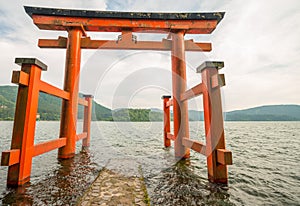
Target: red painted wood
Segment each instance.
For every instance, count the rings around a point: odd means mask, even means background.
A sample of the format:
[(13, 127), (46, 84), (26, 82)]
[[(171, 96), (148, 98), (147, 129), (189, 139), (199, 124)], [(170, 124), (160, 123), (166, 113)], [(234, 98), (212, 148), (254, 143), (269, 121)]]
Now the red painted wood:
[(70, 98), (70, 93), (53, 86), (43, 81), (40, 81), (40, 91), (47, 94), (53, 95), (53, 96), (67, 100), (71, 99)]
[(88, 101), (87, 100), (82, 98), (78, 98), (78, 104), (86, 107), (88, 106)]
[(187, 147), (192, 149), (193, 150), (206, 156), (206, 148), (205, 144), (202, 144), (204, 143), (198, 141), (192, 140), (185, 138), (183, 140), (183, 145)]
[[(85, 38), (82, 38), (81, 43), (81, 49), (93, 49), (116, 50), (153, 50), (170, 51), (172, 47), (172, 41), (164, 39), (160, 42), (156, 41), (141, 41), (133, 42), (132, 39), (125, 41), (124, 40), (120, 41), (110, 40), (93, 40), (89, 37)], [(38, 46), (41, 48), (67, 48), (67, 38), (60, 37), (57, 39), (39, 39)], [(211, 51), (212, 47), (211, 43), (206, 43), (194, 42), (191, 40), (185, 40), (185, 47), (186, 51), (192, 51), (207, 52)]]
[(225, 149), (217, 149), (217, 162), (224, 165), (232, 165), (232, 155), (231, 151), (229, 151)]
[(169, 147), (171, 146), (171, 142), (167, 135), (170, 131), (170, 107), (167, 105), (170, 100), (170, 98), (168, 97), (163, 97), (163, 103), (164, 119), (164, 145), (165, 147)]
[(201, 83), (197, 85), (181, 94), (181, 101), (184, 101), (192, 98), (202, 94), (204, 90), (204, 85), (205, 84)]
[(33, 156), (37, 156), (46, 153), (55, 149), (57, 149), (66, 145), (66, 138), (58, 138), (60, 139), (51, 140), (46, 142), (40, 143), (34, 146), (34, 149)]
[(186, 90), (186, 69), (185, 56), (184, 37), (184, 33), (185, 32), (181, 31), (176, 33), (172, 33), (172, 70), (173, 104), (173, 111), (174, 131), (174, 135), (176, 139), (174, 149), (175, 147), (175, 158), (189, 158), (190, 154), (190, 149), (185, 147), (182, 143), (183, 137), (189, 138), (188, 106), (187, 102), (183, 102), (180, 100), (181, 96)]
[(161, 20), (153, 19), (155, 20), (143, 19), (121, 19), (99, 18), (73, 17), (53, 16), (37, 15), (33, 14), (32, 18), (34, 22), (38, 27), (39, 29), (52, 30), (66, 30), (71, 27), (79, 27), (83, 26), (86, 31), (107, 32), (121, 32), (126, 29), (135, 32), (162, 33), (167, 33), (171, 30), (185, 30), (189, 34), (208, 34), (214, 31), (218, 23), (218, 20)]
[(2, 152), (1, 165), (2, 166), (11, 166), (15, 164), (19, 163), (20, 159), (20, 149), (14, 149), (10, 150)]
[(220, 88), (220, 86), (212, 88), (211, 76), (218, 75), (218, 70), (214, 67), (207, 67), (201, 71), (203, 84), (204, 83), (207, 90), (203, 93), (204, 115), (205, 129), (206, 139), (207, 157), (207, 161), (208, 177), (211, 182), (222, 183), (228, 184), (227, 165), (219, 164), (217, 160), (217, 149), (225, 149), (224, 123), (223, 122), (222, 106)]
[(70, 94), (70, 100), (63, 100), (62, 105), (61, 121), (60, 130), (60, 137), (66, 137), (67, 141), (65, 146), (59, 149), (58, 157), (64, 159), (73, 157), (75, 155), (76, 133), (77, 120), (78, 102), (79, 83), (80, 71), (80, 66), (81, 54), (80, 43), (82, 35), (82, 32), (80, 28), (73, 28), (68, 31), (69, 35), (66, 58), (65, 78), (64, 83), (64, 91), (69, 92)]
[(176, 140), (176, 137), (171, 133), (167, 133), (167, 138), (170, 140), (174, 140), (172, 141)]
[(87, 137), (83, 140), (82, 145), (84, 147), (89, 147), (90, 145), (91, 128), (92, 112), (92, 106), (93, 96), (89, 95), (86, 95), (85, 98), (88, 104), (84, 109), (84, 121), (83, 130), (87, 135)]
[(36, 65), (30, 64), (22, 64), (21, 71), (26, 73), (29, 75), (29, 79), (28, 86), (24, 86), (20, 85), (18, 89), (18, 93), (16, 105), (15, 119), (14, 123), (11, 147), (12, 150), (20, 150), (20, 155), (19, 162), (15, 164), (9, 166), (8, 170), (7, 185), (21, 185), (29, 181), (30, 177), (32, 161), (35, 130), (37, 109), (38, 109), (39, 83), (40, 78), (42, 69)]

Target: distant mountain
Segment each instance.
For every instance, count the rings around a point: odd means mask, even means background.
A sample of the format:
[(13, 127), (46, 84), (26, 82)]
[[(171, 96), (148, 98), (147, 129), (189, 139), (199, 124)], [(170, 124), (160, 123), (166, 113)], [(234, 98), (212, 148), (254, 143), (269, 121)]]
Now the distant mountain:
[(163, 113), (163, 110), (162, 109), (154, 108), (150, 108), (151, 112)]
[[(129, 109), (123, 108), (112, 110), (101, 105), (94, 101), (93, 100), (92, 116), (92, 120), (103, 121), (163, 121), (163, 116), (162, 111), (158, 109), (156, 111), (152, 111), (149, 109)], [(16, 100), (18, 87), (16, 86), (0, 86), (0, 120), (13, 120), (14, 118)], [(38, 112), (40, 116), (40, 120), (60, 120), (61, 106), (61, 99), (53, 96), (42, 93), (40, 93), (39, 98), (39, 103)], [(78, 118), (81, 119), (83, 118), (83, 106), (79, 105), (78, 110)], [(82, 98), (82, 94), (78, 95)]]
[(125, 121), (138, 122), (143, 121), (141, 122), (156, 121), (163, 121), (163, 113), (160, 111), (153, 111), (150, 109), (131, 109), (124, 108), (120, 109), (117, 109), (112, 111), (113, 122), (114, 121)]
[(94, 101), (93, 101), (92, 118), (93, 121), (97, 120), (100, 121), (110, 121), (114, 120), (112, 118), (112, 110), (101, 105)]
[[(272, 105), (270, 106), (264, 106), (247, 109), (228, 112), (224, 114), (224, 119), (227, 121), (300, 121), (300, 105)], [(133, 109), (123, 108), (112, 110), (101, 105), (94, 101), (93, 104), (92, 120), (105, 121), (163, 121), (163, 110), (155, 108), (147, 109)], [(0, 86), (0, 120), (13, 120), (14, 116), (17, 91), (18, 87), (14, 86)], [(59, 120), (61, 111), (61, 99), (42, 93), (39, 95), (39, 106), (38, 111), (41, 120)], [(203, 121), (203, 115), (204, 117), (203, 111), (189, 110), (189, 121)], [(79, 106), (78, 111), (78, 118), (83, 119), (83, 106)], [(171, 111), (171, 119), (173, 119), (173, 114)], [(81, 98), (82, 94), (80, 94)]]
[(225, 118), (226, 121), (300, 121), (300, 105), (270, 105), (266, 106), (262, 106), (243, 110), (239, 110), (228, 112), (226, 113)]
[[(237, 110), (223, 113), (224, 120), (227, 121), (300, 121), (300, 105), (269, 105), (267, 106), (263, 106), (242, 110)], [(204, 119), (204, 111), (189, 110), (189, 120), (192, 121), (203, 121)], [(171, 119), (173, 115), (171, 111)]]
[(3, 120), (12, 120), (14, 116), (15, 107), (15, 103), (17, 91), (17, 87), (5, 86), (1, 86), (0, 89), (0, 119)]
[[(266, 106), (262, 106), (243, 110), (238, 110), (229, 112), (225, 112), (223, 115), (225, 121), (300, 121), (300, 105), (270, 105)], [(204, 113), (201, 111), (190, 110), (189, 113), (189, 117), (190, 121), (203, 121), (204, 117)]]
[[(18, 87), (16, 86), (0, 86), (0, 120), (13, 120), (14, 118), (16, 100)], [(61, 111), (61, 99), (53, 96), (42, 93), (40, 93), (39, 98), (39, 104), (38, 111), (41, 120), (59, 120)], [(99, 104), (94, 101), (93, 104), (93, 113), (92, 120), (106, 120), (111, 121), (112, 119), (111, 110)], [(78, 110), (78, 118), (81, 119), (83, 118), (83, 106), (79, 105)], [(82, 94), (79, 95), (82, 97)]]
[(192, 121), (203, 121), (204, 119), (204, 113), (203, 111), (189, 110), (189, 114), (188, 114), (189, 116), (189, 120)]

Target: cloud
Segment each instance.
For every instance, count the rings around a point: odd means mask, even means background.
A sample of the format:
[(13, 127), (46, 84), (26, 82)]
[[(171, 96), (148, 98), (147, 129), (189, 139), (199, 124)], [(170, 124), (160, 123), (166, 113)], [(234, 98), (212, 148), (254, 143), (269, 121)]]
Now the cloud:
[(42, 7), (60, 8), (73, 9), (81, 9), (100, 10), (105, 10), (106, 8), (106, 1), (104, 0), (87, 0), (83, 1), (77, 0), (63, 0), (65, 1), (57, 0), (46, 1), (34, 0), (23, 0), (23, 5), (28, 5)]
[[(27, 5), (45, 7), (66, 8), (83, 9), (94, 9), (105, 10), (106, 6), (105, 1), (98, 0), (82, 1), (74, 1), (68, 0), (62, 1), (58, 0), (50, 1), (25, 0), (21, 1), (13, 1), (9, 3), (2, 1), (0, 3), (0, 45), (1, 53), (0, 60), (4, 68), (2, 68), (2, 74), (0, 77), (0, 84), (10, 84), (11, 75), (13, 69), (16, 70), (20, 68), (14, 64), (14, 57), (36, 57), (45, 63), (49, 66), (48, 71), (43, 73), (43, 79), (52, 83), (57, 86), (62, 87), (65, 61), (65, 50), (55, 49), (38, 49), (37, 42), (39, 38), (56, 38), (59, 36), (67, 36), (67, 32), (43, 31), (39, 30), (32, 22), (31, 18), (25, 13), (23, 6)], [(84, 61), (85, 54), (83, 54), (83, 59)]]
[(138, 0), (112, 0), (108, 2), (107, 8), (108, 10), (127, 11), (157, 11), (161, 12), (166, 11), (191, 11), (195, 9), (195, 5), (199, 5), (199, 2), (191, 0), (182, 1), (180, 0), (171, 0), (173, 1), (167, 0), (156, 0), (155, 2), (151, 1), (143, 0), (136, 1)]
[[(221, 24), (213, 38), (214, 45), (214, 50), (211, 55), (216, 56), (223, 57), (227, 66), (226, 69), (227, 84), (226, 89), (226, 102), (234, 108), (242, 108), (266, 104), (281, 104), (294, 103), (299, 104), (300, 98), (296, 97), (297, 89), (293, 84), (300, 81), (300, 70), (295, 69), (300, 66), (299, 55), (300, 42), (298, 36), (300, 29), (299, 12), (295, 12), (295, 8), (300, 6), (299, 1), (287, 0), (289, 1), (272, 1), (272, 4), (264, 1), (250, 1), (246, 3), (239, 1), (233, 1), (225, 7), (227, 12), (225, 19)], [(235, 98), (232, 97), (235, 93)]]

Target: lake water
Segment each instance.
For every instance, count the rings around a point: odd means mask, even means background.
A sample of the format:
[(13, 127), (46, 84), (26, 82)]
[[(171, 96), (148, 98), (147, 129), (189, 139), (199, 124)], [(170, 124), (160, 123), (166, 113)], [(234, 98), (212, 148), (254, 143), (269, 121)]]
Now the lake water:
[[(227, 148), (233, 152), (233, 165), (229, 167), (229, 184), (226, 188), (212, 184), (207, 181), (206, 161), (204, 156), (191, 151), (191, 158), (187, 161), (175, 162), (173, 148), (163, 149), (162, 128), (162, 122), (137, 123), (129, 122), (92, 122), (92, 130), (90, 151), (81, 152), (81, 142), (77, 142), (77, 153), (74, 159), (60, 161), (56, 160), (57, 150), (42, 155), (34, 158), (30, 184), (16, 189), (6, 188), (7, 167), (0, 167), (0, 204), (7, 205), (23, 203), (38, 205), (73, 205), (97, 176), (100, 170), (104, 167), (118, 171), (126, 175), (137, 175), (139, 167), (143, 173), (152, 205), (300, 205), (300, 122), (225, 122), (225, 131)], [(57, 138), (59, 129), (59, 122), (37, 122), (37, 127), (35, 143)], [(13, 122), (0, 122), (0, 152), (9, 149)], [(190, 122), (191, 139), (204, 141), (204, 133), (203, 122)], [(83, 123), (78, 123), (79, 131)]]

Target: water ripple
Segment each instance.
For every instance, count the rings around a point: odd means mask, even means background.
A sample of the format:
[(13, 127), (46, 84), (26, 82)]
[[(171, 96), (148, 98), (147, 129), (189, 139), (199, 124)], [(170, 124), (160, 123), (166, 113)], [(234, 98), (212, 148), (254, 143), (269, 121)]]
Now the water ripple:
[[(34, 158), (31, 183), (17, 189), (7, 188), (4, 184), (0, 184), (0, 203), (5, 204), (58, 205), (70, 205), (75, 204), (77, 200), (96, 177), (101, 169), (106, 166), (113, 170), (129, 175), (135, 175), (138, 167), (142, 168), (152, 205), (299, 205), (300, 199), (300, 169), (299, 164), (300, 126), (299, 122), (225, 122), (225, 129), (227, 148), (233, 152), (233, 165), (229, 167), (229, 186), (225, 187), (209, 183), (207, 179), (206, 160), (203, 156), (192, 151), (190, 160), (176, 162), (174, 155), (174, 148), (163, 149), (162, 122), (153, 122), (149, 127), (149, 123), (134, 123), (92, 122), (92, 134), (90, 151), (81, 152), (81, 142), (77, 143), (77, 155), (73, 159), (61, 161), (56, 160), (57, 150)], [(59, 128), (59, 122), (38, 122), (35, 143), (51, 139), (57, 135)], [(0, 151), (9, 149), (11, 137), (12, 122), (1, 122), (0, 130), (1, 138)], [(204, 131), (202, 122), (191, 122), (190, 127), (192, 139), (204, 140)], [(6, 179), (7, 167), (0, 167), (0, 181), (4, 183)]]

